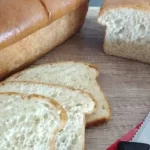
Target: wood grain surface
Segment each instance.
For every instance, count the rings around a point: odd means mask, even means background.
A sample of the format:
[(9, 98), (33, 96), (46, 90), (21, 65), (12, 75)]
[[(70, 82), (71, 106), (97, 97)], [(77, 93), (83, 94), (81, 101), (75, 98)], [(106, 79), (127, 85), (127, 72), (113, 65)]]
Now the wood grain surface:
[(86, 130), (86, 150), (106, 150), (107, 147), (134, 127), (144, 119), (150, 110), (150, 65), (145, 64), (134, 61), (129, 60), (105, 55), (102, 48), (104, 35), (104, 28), (100, 26), (97, 22), (97, 17), (99, 10), (98, 8), (90, 8), (87, 17), (85, 24), (81, 31), (74, 36), (70, 39), (60, 46), (56, 48), (41, 59), (37, 61), (34, 65), (50, 62), (65, 61), (72, 60), (89, 62), (97, 65), (100, 71), (100, 76), (98, 80), (111, 106), (112, 110), (112, 117), (110, 121), (106, 124)]

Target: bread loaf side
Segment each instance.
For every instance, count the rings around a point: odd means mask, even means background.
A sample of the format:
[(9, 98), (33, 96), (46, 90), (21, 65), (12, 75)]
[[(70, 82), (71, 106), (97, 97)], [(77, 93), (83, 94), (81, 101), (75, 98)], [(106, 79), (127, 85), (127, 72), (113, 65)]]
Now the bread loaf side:
[[(24, 32), (26, 33), (30, 30), (24, 31), (23, 31), (17, 35), (15, 42), (11, 43), (12, 41), (11, 39), (9, 45), (6, 41), (6, 45), (0, 47), (0, 80), (2, 80), (6, 77), (13, 73), (26, 67), (34, 62), (39, 58), (47, 53), (57, 46), (62, 43), (78, 31), (82, 26), (84, 22), (88, 8), (88, 0), (76, 0), (66, 1), (58, 0), (53, 2), (52, 1), (48, 1), (48, 3), (52, 2), (54, 6), (55, 5), (57, 6), (61, 6), (63, 7), (53, 9), (55, 15), (52, 17), (56, 17), (51, 23), (39, 29), (38, 29), (27, 36)], [(40, 10), (36, 9), (35, 16), (30, 14), (29, 16), (30, 11), (25, 15), (28, 20), (24, 23), (29, 22), (33, 27), (34, 23), (36, 27), (40, 26), (43, 22), (40, 25), (39, 19), (43, 18)], [(0, 45), (3, 39), (5, 39), (4, 34), (7, 34), (7, 32), (1, 33), (1, 31), (0, 32)], [(0, 20), (2, 15), (4, 19), (5, 18), (3, 13), (2, 13), (0, 9)], [(61, 1), (61, 5), (56, 4)], [(32, 22), (30, 19), (28, 16), (32, 17)], [(11, 37), (14, 38), (16, 34), (16, 33)], [(23, 14), (24, 14), (24, 11), (20, 10)], [(17, 17), (9, 17), (14, 19)], [(13, 29), (11, 33), (15, 33)], [(19, 34), (20, 34), (21, 38), (18, 38)], [(23, 34), (26, 37), (22, 38)], [(4, 11), (7, 11), (6, 7)], [(0, 7), (1, 8), (1, 1), (0, 3)], [(18, 8), (16, 4), (16, 9)], [(65, 9), (63, 9), (65, 5)], [(55, 9), (58, 11), (54, 11)], [(4, 27), (6, 27), (5, 25), (4, 23)], [(65, 11), (67, 8), (66, 13)], [(17, 32), (20, 28), (18, 30), (16, 29)], [(8, 20), (5, 21), (8, 22)], [(0, 28), (1, 29), (1, 25)]]

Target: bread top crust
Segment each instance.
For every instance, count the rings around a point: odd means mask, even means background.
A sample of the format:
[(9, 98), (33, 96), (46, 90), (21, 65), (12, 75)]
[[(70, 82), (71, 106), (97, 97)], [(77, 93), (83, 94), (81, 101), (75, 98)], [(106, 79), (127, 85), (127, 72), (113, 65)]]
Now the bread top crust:
[(88, 0), (12, 0), (14, 1), (8, 0), (1, 0), (0, 3), (0, 50), (24, 38), (42, 28), (48, 25), (58, 19), (64, 16), (73, 11), (82, 5), (88, 2)]
[(104, 2), (101, 8), (101, 10), (99, 14), (99, 16), (103, 14), (104, 13), (106, 13), (104, 12), (111, 9), (122, 8), (130, 8), (142, 10), (147, 11), (147, 10), (150, 11), (150, 0), (104, 0)]

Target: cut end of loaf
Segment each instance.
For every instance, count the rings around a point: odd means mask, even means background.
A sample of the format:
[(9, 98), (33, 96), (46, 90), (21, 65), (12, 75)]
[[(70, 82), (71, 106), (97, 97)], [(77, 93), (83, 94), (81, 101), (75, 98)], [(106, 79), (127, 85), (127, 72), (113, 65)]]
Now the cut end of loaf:
[(114, 9), (109, 9), (101, 14), (98, 19), (98, 22), (103, 25), (106, 26), (106, 33), (105, 37), (104, 50), (106, 54), (113, 55), (145, 62), (150, 63), (150, 25), (149, 21), (150, 19), (150, 15), (149, 11), (145, 11), (131, 8), (112, 8)]

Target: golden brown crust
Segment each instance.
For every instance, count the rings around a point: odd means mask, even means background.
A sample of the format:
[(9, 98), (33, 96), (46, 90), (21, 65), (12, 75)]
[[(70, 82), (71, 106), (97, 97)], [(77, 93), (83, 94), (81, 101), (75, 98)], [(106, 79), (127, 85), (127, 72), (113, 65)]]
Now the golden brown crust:
[(13, 1), (7, 0), (1, 0), (0, 3), (0, 50), (27, 36), (32, 33), (39, 29), (48, 24), (48, 18), (43, 7), (39, 1), (35, 0), (25, 1), (17, 0)]
[[(112, 115), (112, 111), (109, 103), (108, 102), (108, 101), (104, 95), (104, 97), (106, 102), (109, 109), (109, 116), (105, 118), (101, 119), (98, 119), (89, 123), (86, 124), (86, 128), (91, 128), (89, 127), (97, 126), (104, 123), (107, 123), (110, 119)], [(99, 73), (97, 69), (96, 69), (98, 73), (97, 72), (97, 77), (96, 78), (97, 84), (101, 92), (103, 93), (103, 92), (100, 86), (99, 86), (97, 78), (98, 78)], [(92, 68), (93, 68), (93, 67), (92, 66)]]
[(26, 99), (30, 100), (35, 99), (40, 100), (38, 99), (42, 100), (41, 99), (44, 101), (47, 101), (53, 105), (57, 110), (59, 113), (60, 111), (60, 120), (61, 120), (57, 129), (53, 132), (52, 139), (51, 143), (50, 144), (51, 149), (54, 150), (55, 148), (55, 138), (56, 134), (60, 131), (66, 126), (68, 118), (67, 114), (63, 107), (58, 103), (54, 100), (44, 96), (33, 94), (29, 95), (21, 93), (11, 92), (3, 92), (1, 93), (0, 91), (0, 95), (4, 95), (15, 96), (19, 96), (23, 99), (25, 100)]
[(20, 40), (37, 31), (42, 28), (46, 27), (47, 26), (58, 19), (64, 16), (78, 8), (86, 2), (88, 1), (86, 0), (27, 0), (23, 1), (17, 0), (9, 1), (11, 0), (1, 0), (0, 3), (0, 50)]
[(86, 128), (90, 128), (94, 126), (98, 126), (102, 124), (106, 123), (111, 119), (109, 118), (104, 118), (100, 120), (96, 120), (92, 122), (87, 124), (86, 127)]
[[(68, 38), (78, 31), (80, 29), (84, 22), (88, 7), (88, 2), (85, 2), (84, 4), (74, 11), (58, 20), (54, 22), (48, 26), (42, 29), (41, 29), (27, 37), (12, 45), (0, 50), (0, 80), (4, 79), (6, 76), (10, 75), (18, 70), (22, 70), (21, 69), (26, 67), (42, 56), (44, 55), (58, 45), (62, 43)], [(61, 37), (60, 35), (56, 33), (60, 33)]]
[(49, 15), (49, 23), (50, 23), (62, 17), (78, 8), (87, 2), (87, 0), (40, 0), (42, 4), (43, 4)]
[[(108, 101), (104, 95), (103, 95), (107, 104), (109, 111), (109, 116), (106, 118), (101, 119), (97, 120), (87, 123), (87, 127), (86, 125), (87, 128), (94, 126), (99, 125), (106, 122), (110, 120), (112, 113), (111, 108), (108, 102)], [(98, 85), (98, 80), (99, 72), (96, 66), (95, 68), (95, 65), (93, 66), (94, 65), (89, 65), (89, 67), (94, 68), (97, 70), (97, 76), (95, 80), (96, 80), (97, 85), (102, 93), (103, 93), (103, 92), (99, 84)]]
[(150, 11), (150, 1), (148, 0), (104, 0), (104, 2), (101, 8), (99, 15), (102, 15), (105, 11), (115, 8), (113, 9), (122, 8), (131, 8), (141, 10)]

